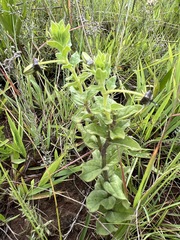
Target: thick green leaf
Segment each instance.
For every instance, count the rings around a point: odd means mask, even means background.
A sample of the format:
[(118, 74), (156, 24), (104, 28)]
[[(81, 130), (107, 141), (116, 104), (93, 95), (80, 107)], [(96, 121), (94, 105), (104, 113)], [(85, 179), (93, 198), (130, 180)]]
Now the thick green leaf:
[(87, 100), (86, 98), (87, 102), (89, 100), (93, 100), (91, 99), (95, 97), (93, 96), (97, 96), (95, 95), (100, 91), (100, 87), (97, 85), (90, 85), (87, 89)]
[(83, 135), (83, 140), (87, 147), (88, 146), (90, 148), (94, 149), (98, 149), (98, 144), (97, 137), (95, 135), (89, 136), (87, 133), (84, 137)]
[(110, 131), (110, 137), (112, 140), (117, 139), (123, 139), (125, 138), (125, 134), (124, 130), (128, 127), (130, 126), (130, 121), (128, 120), (122, 120), (117, 123), (116, 124)]
[(107, 149), (106, 153), (106, 157), (107, 165), (109, 166), (113, 165), (111, 166), (115, 166), (119, 161), (119, 154), (118, 156), (117, 146), (113, 144), (113, 145), (111, 144)]
[(125, 134), (124, 129), (121, 128), (121, 127), (117, 127), (112, 130), (110, 130), (110, 137), (112, 140), (117, 139), (124, 139), (125, 138)]
[(104, 182), (103, 186), (106, 191), (113, 196), (118, 199), (119, 199), (123, 200), (128, 201), (123, 191), (122, 186), (122, 181), (117, 175), (113, 175), (110, 179), (109, 181)]
[(82, 174), (80, 176), (84, 181), (89, 182), (93, 180), (101, 174), (102, 170), (102, 163), (101, 159), (92, 159), (94, 160), (90, 160), (87, 162), (82, 164)]
[[(117, 118), (121, 119), (120, 120), (129, 118), (132, 115), (136, 113), (142, 109), (142, 106), (140, 105), (129, 106), (131, 105), (124, 106), (121, 106), (120, 104), (121, 108), (119, 112), (119, 109), (117, 113), (116, 111), (117, 117)], [(117, 104), (113, 104), (112, 106), (112, 110), (117, 110)]]
[(51, 21), (50, 32), (50, 33), (52, 40), (56, 41), (63, 47), (57, 50), (62, 51), (63, 48), (68, 45), (69, 46), (71, 46), (70, 37), (70, 27), (69, 23), (66, 27), (63, 20), (62, 19), (59, 23)]
[(106, 126), (101, 126), (95, 123), (92, 123), (88, 125), (83, 128), (87, 131), (87, 134), (96, 135), (101, 137), (106, 138), (108, 133), (107, 126), (105, 125)]
[(87, 146), (93, 149), (98, 149), (98, 141), (96, 136), (94, 135), (89, 136), (89, 133), (88, 135), (86, 131), (85, 131), (83, 126), (81, 125), (83, 124), (77, 124), (78, 130), (81, 132), (83, 140), (86, 146)]
[(108, 196), (110, 197), (104, 199), (101, 201), (101, 205), (106, 209), (108, 210), (113, 209), (114, 206), (116, 202), (116, 198), (112, 196)]
[(70, 63), (74, 66), (75, 66), (81, 62), (80, 56), (78, 52), (77, 51), (71, 56), (70, 61)]
[(107, 70), (102, 70), (99, 68), (98, 68), (95, 73), (95, 77), (97, 82), (98, 82), (99, 85), (102, 85), (100, 84), (104, 85), (104, 82), (105, 80), (108, 76), (107, 72), (105, 71)]
[(144, 149), (141, 151), (135, 151), (128, 149), (124, 149), (124, 153), (126, 153), (128, 155), (140, 158), (148, 158), (149, 160), (150, 156), (150, 153), (148, 152), (149, 150), (148, 149)]
[(60, 165), (60, 164), (65, 156), (66, 154), (67, 153), (62, 153), (64, 154), (60, 154), (62, 155), (52, 163), (46, 170), (41, 178), (39, 182), (38, 187), (42, 187), (51, 179), (53, 175)]
[(130, 137), (127, 136), (123, 139), (117, 139), (110, 141), (114, 144), (120, 145), (131, 150), (136, 151), (142, 150), (142, 149), (138, 143)]
[(97, 57), (96, 55), (94, 62), (97, 70), (98, 68), (102, 70), (106, 70), (106, 72), (110, 72), (111, 64), (111, 60), (109, 55), (101, 52), (102, 51), (98, 51)]
[(86, 202), (87, 208), (88, 208), (90, 212), (94, 212), (98, 210), (100, 206), (102, 200), (103, 201), (107, 196), (108, 195), (106, 191), (102, 190), (93, 190), (89, 195), (87, 198)]
[(107, 222), (102, 216), (96, 223), (96, 227), (97, 231), (96, 229), (97, 234), (102, 235), (100, 236), (105, 236), (110, 234), (111, 233), (115, 232), (119, 229), (117, 228), (113, 225), (114, 224), (108, 223)]
[(48, 42), (47, 40), (47, 44), (53, 48), (56, 48), (57, 49), (61, 52), (63, 48), (63, 46), (58, 42), (53, 40), (49, 40)]
[(59, 63), (63, 64), (63, 66), (61, 67), (66, 68), (70, 68), (72, 66), (68, 60), (68, 54), (70, 51), (71, 50), (69, 46), (65, 46), (60, 52), (56, 53), (56, 56), (59, 61)]
[(78, 112), (77, 115), (73, 116), (72, 117), (72, 121), (76, 123), (79, 123), (84, 120), (90, 119), (92, 116), (92, 114), (90, 114), (84, 111), (80, 111), (82, 112)]
[(79, 106), (84, 106), (84, 104), (86, 97), (86, 93), (80, 93), (82, 94), (78, 93), (72, 92), (72, 89), (74, 89), (74, 87), (76, 84), (74, 81), (74, 86), (71, 86), (70, 91), (71, 91), (73, 95), (72, 94), (72, 99), (73, 103)]
[(107, 90), (112, 90), (116, 88), (116, 76), (113, 76), (106, 81), (106, 86)]
[(125, 208), (121, 208), (123, 209), (119, 209), (121, 210), (117, 212), (112, 211), (108, 211), (105, 215), (106, 220), (111, 223), (114, 224), (121, 224), (121, 223), (132, 219), (132, 210), (130, 209), (126, 210)]
[(105, 181), (102, 175), (100, 175), (97, 179), (95, 185), (95, 189), (98, 190), (102, 190), (103, 189), (103, 185)]

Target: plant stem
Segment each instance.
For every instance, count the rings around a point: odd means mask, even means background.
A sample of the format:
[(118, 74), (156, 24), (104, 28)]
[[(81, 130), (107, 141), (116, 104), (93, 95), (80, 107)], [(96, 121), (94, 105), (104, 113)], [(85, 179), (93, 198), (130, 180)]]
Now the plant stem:
[(76, 73), (75, 69), (72, 67), (71, 66), (70, 70), (73, 76), (75, 81), (77, 84), (78, 88), (81, 94), (82, 92), (83, 94), (83, 88), (81, 83), (80, 82), (79, 78)]
[(126, 196), (128, 200), (128, 191), (126, 183), (124, 171), (123, 166), (122, 160), (119, 148), (118, 149), (118, 145), (117, 148), (118, 154), (120, 165), (122, 178), (123, 186), (124, 193)]
[[(102, 168), (105, 168), (106, 164), (106, 151), (109, 145), (109, 138), (107, 138), (104, 144), (101, 149), (102, 163)], [(108, 181), (108, 171), (106, 170), (103, 171), (103, 176), (105, 181)]]

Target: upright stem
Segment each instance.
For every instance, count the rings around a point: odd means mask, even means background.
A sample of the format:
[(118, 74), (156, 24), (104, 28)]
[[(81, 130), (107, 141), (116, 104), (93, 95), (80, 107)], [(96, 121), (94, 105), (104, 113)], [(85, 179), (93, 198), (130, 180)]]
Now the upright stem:
[[(106, 165), (107, 164), (106, 159), (106, 152), (108, 151), (106, 151), (109, 145), (109, 139), (107, 138), (104, 144), (101, 149), (102, 163), (102, 167), (103, 169)], [(106, 170), (103, 171), (103, 176), (105, 181), (108, 181), (108, 171)]]
[(82, 92), (83, 94), (83, 89), (82, 84), (81, 84), (79, 79), (74, 68), (72, 67), (71, 66), (70, 70), (74, 78), (74, 79), (77, 84), (78, 88), (81, 94)]

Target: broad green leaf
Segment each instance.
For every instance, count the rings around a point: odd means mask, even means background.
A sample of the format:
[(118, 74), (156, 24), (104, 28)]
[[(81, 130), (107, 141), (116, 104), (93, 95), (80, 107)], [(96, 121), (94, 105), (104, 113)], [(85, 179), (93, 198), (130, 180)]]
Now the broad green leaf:
[(93, 115), (97, 118), (99, 122), (103, 124), (101, 125), (108, 125), (112, 123), (113, 121), (114, 120), (110, 117), (111, 107), (111, 103), (114, 102), (112, 99), (108, 98), (107, 100), (107, 104), (105, 106), (103, 103), (103, 97), (99, 96), (95, 96), (97, 97), (94, 97), (94, 102), (92, 106), (91, 107), (91, 111)]
[(82, 125), (83, 124), (77, 124), (78, 130), (81, 132), (83, 140), (86, 145), (87, 146), (93, 149), (97, 149), (98, 147), (98, 141), (96, 136), (94, 135), (89, 136)]
[(126, 148), (131, 150), (136, 151), (142, 150), (142, 149), (138, 143), (130, 137), (128, 136), (127, 136), (123, 139), (117, 139), (110, 141), (114, 144), (120, 145)]
[(110, 234), (111, 233), (115, 232), (119, 229), (117, 228), (113, 225), (114, 224), (108, 223), (107, 222), (102, 216), (96, 223), (96, 230), (97, 234), (102, 235), (100, 236), (105, 236)]
[(124, 139), (126, 134), (125, 134), (124, 130), (128, 127), (130, 126), (130, 121), (128, 120), (123, 120), (119, 121), (118, 123), (116, 123), (115, 127), (113, 127), (110, 131), (110, 137), (112, 140), (117, 139)]
[(107, 165), (109, 166), (113, 165), (111, 166), (115, 166), (119, 161), (119, 158), (117, 148), (117, 146), (113, 144), (111, 144), (107, 149), (106, 153), (106, 157)]
[(93, 180), (101, 174), (102, 170), (102, 163), (101, 159), (92, 159), (94, 160), (90, 160), (87, 162), (82, 164), (82, 174), (80, 176), (84, 181), (89, 182)]
[(81, 62), (80, 56), (78, 52), (77, 51), (71, 56), (70, 61), (70, 62), (74, 67)]
[(124, 139), (126, 134), (125, 135), (124, 129), (121, 128), (121, 127), (117, 127), (111, 130), (110, 131), (110, 137), (112, 140), (117, 139)]
[(116, 202), (116, 198), (112, 196), (110, 196), (106, 198), (101, 201), (101, 205), (106, 209), (108, 210), (113, 209), (114, 206)]
[(96, 56), (94, 61), (96, 68), (97, 69), (106, 70), (107, 73), (110, 73), (111, 62), (110, 57), (108, 54), (103, 53), (100, 51), (99, 50), (97, 56)]
[[(74, 104), (77, 104), (79, 106), (84, 106), (84, 104), (86, 100), (86, 92), (81, 93), (75, 88), (77, 84), (78, 83), (75, 82), (71, 83), (71, 87), (70, 85), (68, 86), (72, 96), (72, 100)], [(67, 84), (66, 85), (67, 87)]]
[(101, 113), (102, 111), (102, 109), (107, 111), (111, 112), (111, 108), (112, 104), (116, 103), (113, 99), (109, 98), (107, 99), (107, 103), (105, 107), (104, 106), (104, 100), (102, 96), (95, 96), (94, 99), (94, 103), (91, 108), (91, 109), (95, 114), (97, 113)]
[(104, 84), (105, 79), (109, 76), (108, 75), (106, 71), (107, 70), (102, 70), (99, 68), (98, 68), (95, 73), (95, 78), (98, 83), (98, 84), (103, 86)]
[(64, 154), (60, 154), (62, 155), (52, 163), (46, 170), (41, 178), (39, 182), (38, 187), (42, 187), (51, 179), (53, 175), (60, 165), (60, 164), (65, 156), (66, 154), (67, 153), (62, 153)]
[(94, 135), (89, 136), (87, 133), (84, 135), (83, 136), (83, 140), (86, 145), (90, 148), (94, 149), (98, 149), (98, 141), (96, 136)]
[(76, 123), (79, 123), (84, 120), (91, 119), (92, 115), (92, 114), (85, 112), (82, 111), (78, 113), (76, 114), (78, 115), (72, 116), (72, 121)]
[[(120, 120), (129, 118), (132, 115), (136, 113), (142, 109), (142, 106), (140, 105), (135, 105), (133, 106), (129, 105), (125, 106), (119, 105), (121, 106), (121, 110), (116, 112), (117, 118), (121, 119)], [(111, 106), (112, 110), (120, 110), (118, 109), (117, 108), (117, 104), (114, 104)]]
[(104, 182), (103, 186), (106, 191), (113, 196), (118, 199), (123, 200), (122, 204), (123, 204), (124, 207), (128, 208), (129, 204), (129, 203), (123, 191), (122, 186), (122, 180), (119, 178), (120, 177), (114, 174), (110, 179), (109, 181)]
[(90, 85), (87, 89), (87, 99), (85, 100), (92, 100), (93, 97), (97, 95), (96, 94), (100, 91), (100, 87), (97, 85)]
[[(114, 102), (111, 103), (111, 110), (115, 112), (120, 113), (119, 111), (123, 110), (124, 108), (124, 106), (114, 101)], [(115, 115), (120, 116), (118, 114)]]
[(98, 51), (98, 53), (96, 57), (95, 58), (95, 62), (94, 60), (96, 68), (99, 68), (103, 70), (105, 69), (106, 59), (106, 54), (105, 54), (100, 51)]
[(108, 130), (106, 125), (102, 126), (99, 125), (95, 123), (90, 123), (92, 124), (89, 124), (83, 128), (87, 131), (87, 135), (88, 134), (96, 135), (101, 137), (106, 138), (108, 133)]
[(107, 196), (108, 195), (106, 191), (102, 190), (93, 190), (89, 195), (86, 200), (86, 204), (88, 209), (89, 209), (90, 212), (94, 212), (98, 210), (100, 206), (102, 200), (104, 200)]
[(141, 151), (135, 151), (128, 149), (124, 149), (124, 153), (128, 154), (128, 155), (140, 158), (148, 158), (149, 160), (150, 156), (150, 154), (149, 151), (148, 153), (149, 149), (144, 149)]
[(110, 77), (110, 78), (106, 80), (106, 86), (107, 90), (112, 90), (116, 88), (116, 76), (114, 76)]
[(68, 60), (68, 54), (70, 51), (71, 50), (69, 46), (65, 46), (67, 47), (63, 48), (61, 52), (56, 53), (57, 60), (59, 60), (59, 63), (62, 64), (63, 64), (63, 68), (68, 68), (72, 67), (72, 65)]
[(103, 185), (105, 181), (102, 175), (100, 175), (97, 179), (95, 185), (95, 189), (98, 190), (102, 190), (103, 189)]
[[(83, 106), (84, 106), (84, 104), (86, 97), (86, 93), (81, 93), (83, 94), (77, 93), (76, 93), (72, 95), (72, 99), (73, 103), (80, 107)], [(74, 86), (73, 87), (77, 84), (74, 82)]]
[(132, 220), (132, 211), (133, 210), (129, 209), (128, 210), (122, 207), (118, 212), (110, 211), (108, 211), (105, 215), (106, 220), (111, 223), (114, 224), (122, 224), (120, 223), (124, 222), (128, 220)]
[(57, 41), (62, 47), (61, 49), (58, 48), (59, 51), (62, 51), (62, 48), (63, 48), (68, 45), (71, 46), (70, 37), (70, 27), (69, 23), (66, 27), (63, 20), (62, 19), (59, 23), (51, 21), (50, 32), (50, 33), (52, 40)]
[(82, 139), (83, 139), (85, 145), (92, 149), (98, 149), (98, 141), (96, 136), (94, 135), (89, 136), (84, 130), (81, 129), (84, 127), (80, 128), (79, 127), (80, 124), (78, 124), (78, 128), (82, 135)]
[[(55, 48), (59, 50), (61, 52), (63, 48), (63, 46), (58, 42), (53, 40), (49, 40), (48, 42), (47, 40), (47, 44), (53, 48)], [(57, 56), (56, 55), (56, 57), (57, 57)]]

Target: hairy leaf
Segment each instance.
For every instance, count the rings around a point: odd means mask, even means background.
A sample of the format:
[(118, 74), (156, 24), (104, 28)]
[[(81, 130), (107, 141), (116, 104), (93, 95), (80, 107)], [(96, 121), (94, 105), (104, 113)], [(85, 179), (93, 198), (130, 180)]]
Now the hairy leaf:
[(87, 208), (88, 208), (90, 212), (94, 212), (98, 210), (101, 204), (101, 203), (107, 196), (108, 195), (106, 191), (102, 190), (93, 190), (89, 195), (87, 198), (86, 202), (87, 206)]

